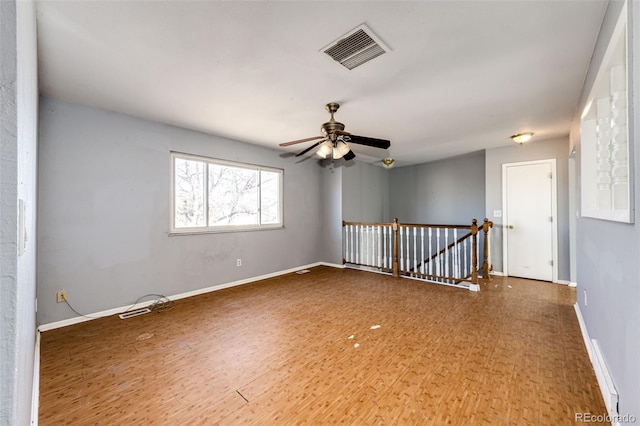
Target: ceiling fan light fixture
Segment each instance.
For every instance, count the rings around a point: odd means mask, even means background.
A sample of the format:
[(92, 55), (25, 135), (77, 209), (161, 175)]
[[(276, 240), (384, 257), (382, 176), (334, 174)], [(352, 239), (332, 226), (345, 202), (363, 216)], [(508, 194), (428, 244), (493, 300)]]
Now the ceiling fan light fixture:
[(351, 150), (349, 146), (345, 142), (341, 141), (338, 141), (333, 149), (333, 159), (339, 159), (343, 157)]
[(316, 153), (320, 158), (325, 159), (333, 152), (333, 147), (331, 143), (332, 142), (327, 141), (322, 144)]
[(512, 135), (510, 138), (515, 142), (521, 145), (530, 140), (531, 138), (534, 134), (533, 132), (523, 132), (525, 133), (520, 133)]
[(393, 164), (395, 160), (392, 158), (388, 157), (381, 160), (382, 163), (385, 168), (389, 168), (393, 167)]

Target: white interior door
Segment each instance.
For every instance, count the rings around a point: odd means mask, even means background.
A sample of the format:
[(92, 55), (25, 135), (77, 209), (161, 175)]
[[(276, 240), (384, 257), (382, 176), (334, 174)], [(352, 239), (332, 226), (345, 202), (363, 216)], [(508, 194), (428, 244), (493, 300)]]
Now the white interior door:
[(515, 163), (503, 165), (503, 174), (505, 206), (505, 261), (507, 275), (546, 281), (556, 281), (555, 230), (556, 217), (555, 188), (555, 160), (546, 160), (539, 162)]

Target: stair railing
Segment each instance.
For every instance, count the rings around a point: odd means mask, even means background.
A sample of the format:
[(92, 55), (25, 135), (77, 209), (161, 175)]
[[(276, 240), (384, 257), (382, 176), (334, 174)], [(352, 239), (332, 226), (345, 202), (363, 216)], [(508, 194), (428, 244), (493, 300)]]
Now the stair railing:
[(491, 267), (490, 262), (490, 243), (489, 232), (494, 224), (486, 218), (480, 227), (474, 218), (471, 225), (446, 225), (400, 224), (396, 218), (393, 223), (381, 223), (343, 222), (343, 263), (371, 268), (397, 276), (405, 276), (445, 284), (479, 290), (479, 235), (483, 240), (482, 279), (489, 279)]

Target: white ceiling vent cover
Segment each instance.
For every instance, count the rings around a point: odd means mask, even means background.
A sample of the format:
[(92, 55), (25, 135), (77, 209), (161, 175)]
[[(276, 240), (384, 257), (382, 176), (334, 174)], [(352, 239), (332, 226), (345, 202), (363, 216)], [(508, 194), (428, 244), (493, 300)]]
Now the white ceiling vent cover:
[(388, 46), (384, 45), (381, 41), (367, 26), (363, 24), (354, 29), (339, 39), (320, 50), (348, 69), (351, 70), (391, 50)]

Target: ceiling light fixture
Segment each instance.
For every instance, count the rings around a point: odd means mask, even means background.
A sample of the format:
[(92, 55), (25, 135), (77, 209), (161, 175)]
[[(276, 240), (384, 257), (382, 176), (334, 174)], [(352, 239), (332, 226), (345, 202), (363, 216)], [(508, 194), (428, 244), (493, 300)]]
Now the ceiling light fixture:
[(530, 140), (534, 133), (530, 132), (524, 132), (526, 133), (521, 133), (515, 134), (510, 137), (513, 141), (521, 145)]
[(347, 160), (349, 160), (356, 156), (351, 153), (350, 155), (351, 149), (348, 144), (341, 139), (337, 139), (335, 142), (327, 141), (321, 144), (320, 147), (316, 153), (320, 158), (325, 159), (330, 157), (335, 160), (339, 159), (344, 157)]
[(395, 160), (392, 158), (388, 157), (381, 160), (381, 161), (384, 166), (384, 167), (389, 168), (393, 167), (393, 164)]
[(350, 151), (350, 147), (343, 141), (337, 141), (333, 149), (333, 159), (339, 159), (343, 157)]
[(326, 141), (326, 142), (322, 144), (316, 153), (320, 158), (325, 159), (331, 154), (332, 154), (333, 148), (332, 144), (330, 141)]

